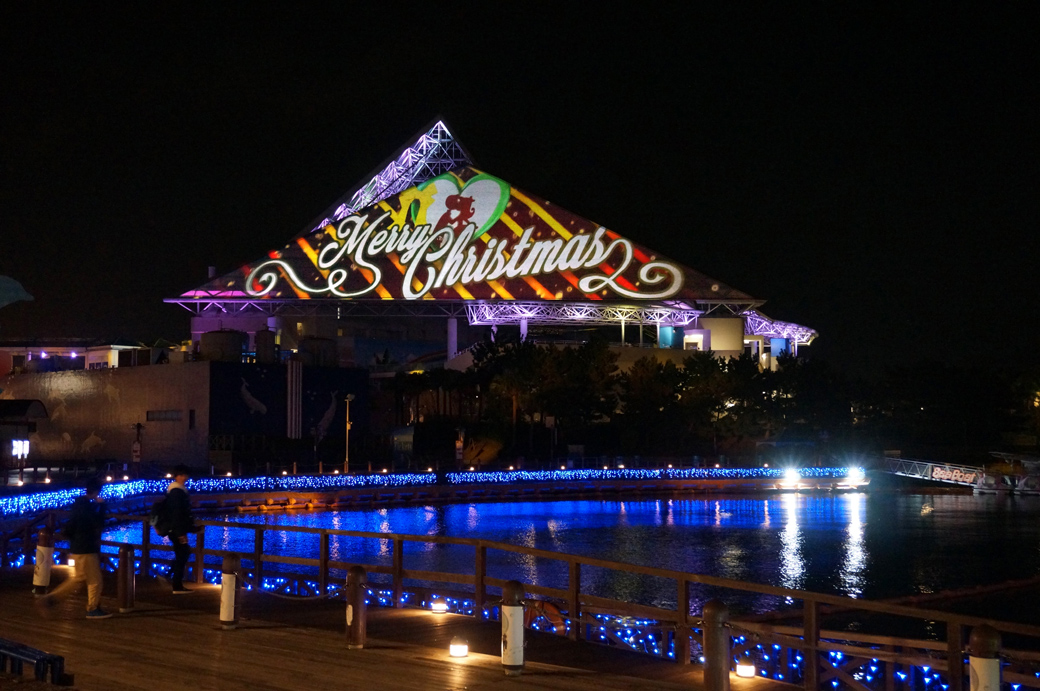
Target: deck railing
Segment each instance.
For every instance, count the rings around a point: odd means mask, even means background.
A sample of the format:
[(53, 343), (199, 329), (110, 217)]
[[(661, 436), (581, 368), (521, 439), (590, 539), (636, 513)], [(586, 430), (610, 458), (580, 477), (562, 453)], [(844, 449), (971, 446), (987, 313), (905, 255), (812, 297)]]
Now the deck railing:
[[(750, 595), (773, 597), (793, 608), (769, 622), (760, 617), (735, 615), (730, 623), (734, 661), (754, 662), (757, 675), (799, 684), (808, 689), (826, 688), (865, 691), (963, 691), (967, 689), (966, 644), (971, 628), (988, 623), (1022, 648), (1003, 650), (1003, 679), (1011, 690), (1040, 687), (1040, 627), (906, 605), (856, 599), (568, 554), (488, 540), (202, 520), (203, 531), (196, 538), (191, 566), (196, 583), (219, 580), (219, 560), (233, 554), (241, 558), (250, 587), (299, 596), (337, 596), (342, 587), (341, 573), (355, 564), (332, 559), (331, 539), (381, 540), (389, 547), (389, 564), (360, 564), (371, 574), (382, 574), (383, 586), (376, 585), (375, 599), (386, 606), (429, 606), (430, 583), (454, 589), (453, 609), (482, 617), (496, 617), (495, 595), (508, 580), (490, 575), (488, 554), (498, 551), (535, 559), (554, 560), (566, 565), (567, 581), (549, 584), (525, 583), (534, 627), (569, 637), (637, 649), (685, 664), (699, 660), (703, 641), (701, 612), (707, 593), (731, 602)], [(678, 605), (674, 608), (650, 605), (595, 595), (582, 585), (582, 574), (600, 568), (622, 578), (645, 577), (670, 581)], [(405, 545), (462, 545), (472, 548), (472, 568), (460, 573), (412, 568), (405, 563)], [(909, 620), (934, 633), (931, 640), (865, 633), (845, 628), (828, 628), (828, 623), (855, 613), (860, 621), (869, 616), (883, 628), (896, 620)], [(316, 534), (319, 551), (307, 557), (267, 553), (264, 539), (267, 532)], [(147, 520), (142, 522), (142, 543), (131, 544), (144, 574), (166, 561), (156, 552), (172, 553), (172, 545), (155, 542)], [(207, 546), (207, 536), (219, 529), (253, 531), (253, 550), (242, 552)], [(307, 573), (287, 571), (284, 567), (307, 568)], [(105, 542), (109, 550), (127, 543)]]

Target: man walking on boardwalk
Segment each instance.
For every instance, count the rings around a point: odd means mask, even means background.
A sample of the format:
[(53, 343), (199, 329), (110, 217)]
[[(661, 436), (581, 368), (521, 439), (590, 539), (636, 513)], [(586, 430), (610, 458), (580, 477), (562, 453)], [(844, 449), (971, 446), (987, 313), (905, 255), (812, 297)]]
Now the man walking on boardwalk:
[(87, 588), (86, 618), (91, 619), (106, 619), (113, 615), (101, 609), (100, 602), (103, 586), (100, 564), (101, 539), (106, 516), (105, 500), (100, 496), (102, 484), (98, 478), (90, 478), (86, 484), (85, 494), (78, 497), (73, 504), (67, 521), (62, 530), (70, 546), (70, 556), (74, 562), (74, 575), (59, 586), (49, 595), (41, 599), (41, 604), (46, 607), (53, 604), (55, 598), (62, 597), (78, 587), (85, 580)]
[(174, 550), (174, 559), (171, 573), (173, 594), (188, 594), (194, 591), (184, 587), (183, 580), (184, 571), (191, 551), (188, 542), (187, 534), (199, 531), (195, 525), (190, 502), (185, 484), (191, 475), (190, 469), (184, 465), (178, 465), (173, 470), (173, 482), (169, 485), (166, 496), (165, 508), (170, 524), (170, 537)]

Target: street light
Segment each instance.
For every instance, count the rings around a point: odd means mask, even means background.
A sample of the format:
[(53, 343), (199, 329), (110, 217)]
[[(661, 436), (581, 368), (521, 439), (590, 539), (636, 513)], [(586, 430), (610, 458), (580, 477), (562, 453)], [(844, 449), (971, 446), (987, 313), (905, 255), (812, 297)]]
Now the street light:
[[(350, 413), (350, 402), (356, 398), (353, 394), (348, 394), (345, 398), (346, 405), (345, 422), (345, 443), (344, 470), (345, 474), (349, 473), (349, 433), (351, 428)], [(369, 460), (369, 472), (371, 472), (371, 460)]]

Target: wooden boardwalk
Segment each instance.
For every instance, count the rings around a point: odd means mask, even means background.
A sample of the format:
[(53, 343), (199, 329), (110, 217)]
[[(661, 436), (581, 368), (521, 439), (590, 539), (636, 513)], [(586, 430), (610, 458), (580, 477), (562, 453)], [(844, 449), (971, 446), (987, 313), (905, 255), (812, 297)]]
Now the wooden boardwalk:
[[(435, 615), (426, 611), (370, 608), (366, 649), (346, 650), (343, 602), (323, 600), (290, 600), (259, 593), (243, 593), (239, 629), (224, 632), (219, 625), (219, 587), (202, 585), (193, 595), (173, 597), (164, 581), (139, 581), (135, 611), (98, 622), (84, 619), (85, 595), (78, 594), (42, 612), (30, 592), (30, 571), (5, 572), (0, 581), (0, 635), (65, 657), (67, 671), (75, 676), (75, 689), (115, 691), (134, 689), (238, 689), (253, 691), (280, 689), (399, 689), (404, 690), (509, 688), (582, 690), (703, 689), (700, 666), (686, 666), (593, 644), (571, 642), (557, 636), (528, 631), (527, 664), (521, 677), (505, 677), (499, 658), (499, 624), (456, 615)], [(734, 691), (763, 691), (794, 688), (764, 679), (744, 680), (732, 678)], [(448, 642), (458, 634), (470, 642), (470, 657), (460, 660), (447, 657)], [(38, 689), (46, 685), (0, 676), (0, 689)], [(114, 610), (113, 587), (107, 583), (103, 607)], [(54, 583), (64, 577), (65, 568), (55, 568)]]

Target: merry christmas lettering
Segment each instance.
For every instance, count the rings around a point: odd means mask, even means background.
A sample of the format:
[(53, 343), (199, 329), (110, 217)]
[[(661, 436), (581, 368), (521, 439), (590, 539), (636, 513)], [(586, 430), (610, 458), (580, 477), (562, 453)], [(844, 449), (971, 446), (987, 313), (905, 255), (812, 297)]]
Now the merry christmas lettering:
[[(682, 273), (674, 264), (658, 261), (647, 262), (640, 267), (638, 274), (640, 282), (653, 286), (664, 284), (665, 288), (652, 292), (626, 289), (616, 281), (635, 261), (632, 243), (622, 237), (609, 240), (603, 227), (590, 234), (576, 234), (567, 239), (532, 240), (533, 228), (526, 228), (520, 238), (511, 243), (492, 237), (485, 242), (474, 242), (481, 235), (474, 223), (457, 230), (449, 225), (434, 231), (430, 224), (414, 226), (395, 224), (384, 228), (391, 213), (385, 213), (367, 225), (368, 214), (351, 216), (341, 221), (335, 231), (335, 239), (318, 250), (316, 266), (326, 275), (324, 284), (313, 286), (301, 279), (290, 264), (282, 259), (273, 259), (257, 265), (246, 279), (250, 295), (264, 296), (274, 289), (280, 278), (279, 268), (300, 292), (342, 298), (359, 298), (373, 291), (384, 280), (378, 258), (397, 253), (404, 272), (401, 293), (406, 299), (419, 299), (432, 289), (565, 271), (592, 271), (578, 280), (578, 289), (590, 294), (607, 288), (624, 297), (640, 299), (659, 299), (673, 296), (682, 287)], [(348, 262), (373, 274), (365, 286), (352, 292), (343, 289), (349, 277)], [(609, 273), (602, 270), (606, 262), (617, 262)]]

